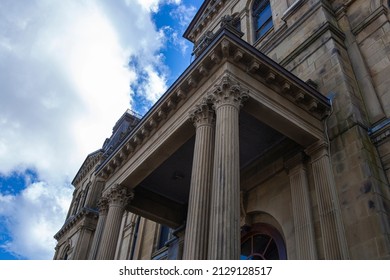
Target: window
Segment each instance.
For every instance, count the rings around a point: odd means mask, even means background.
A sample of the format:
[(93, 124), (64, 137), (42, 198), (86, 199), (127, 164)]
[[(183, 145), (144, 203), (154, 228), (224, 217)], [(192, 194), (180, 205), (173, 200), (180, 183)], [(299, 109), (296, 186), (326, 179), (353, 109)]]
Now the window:
[(265, 224), (257, 224), (253, 229), (242, 238), (241, 249), (241, 254), (240, 258), (244, 260), (277, 260), (286, 259), (286, 252), (284, 243), (283, 239), (280, 234), (276, 229), (269, 225)]
[(171, 230), (170, 228), (164, 225), (161, 225), (159, 240), (158, 249), (160, 249), (165, 246), (165, 243), (169, 240), (170, 236)]
[(272, 17), (272, 13), (270, 3), (268, 0), (255, 0), (252, 7), (252, 11), (254, 22), (255, 38), (256, 40), (260, 38), (266, 34), (272, 27), (273, 26)]

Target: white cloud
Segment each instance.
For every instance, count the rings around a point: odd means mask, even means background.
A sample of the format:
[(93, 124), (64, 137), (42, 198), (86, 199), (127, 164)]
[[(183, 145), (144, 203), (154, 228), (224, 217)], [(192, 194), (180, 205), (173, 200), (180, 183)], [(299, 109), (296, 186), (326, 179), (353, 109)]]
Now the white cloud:
[(145, 98), (153, 103), (157, 101), (166, 90), (167, 88), (166, 82), (166, 78), (164, 76), (160, 75), (154, 71), (153, 67), (149, 65), (145, 67), (144, 71), (146, 76), (145, 77), (146, 83), (144, 83), (139, 87), (138, 88), (139, 91)]
[(53, 258), (53, 250), (55, 246), (55, 241), (53, 238), (53, 229), (59, 229), (63, 223), (63, 218), (66, 214), (70, 201), (69, 199), (73, 189), (69, 187), (49, 185), (44, 182), (38, 182), (29, 185), (19, 195), (8, 195), (4, 196), (0, 194), (0, 215), (6, 218), (7, 223), (6, 225), (13, 239), (0, 246), (1, 247), (19, 257), (31, 259), (49, 259)]
[[(176, 0), (154, 1), (71, 1), (28, 0), (22, 1), (0, 1), (0, 83), (1, 91), (0, 114), (0, 175), (32, 168), (38, 172), (39, 181), (28, 185), (20, 194), (6, 195), (0, 191), (0, 216), (6, 217), (9, 222), (7, 228), (13, 239), (1, 246), (13, 253), (28, 258), (53, 258), (55, 241), (52, 237), (62, 224), (68, 207), (71, 193), (69, 182), (74, 176), (87, 154), (101, 147), (105, 138), (111, 134), (112, 127), (125, 110), (134, 104), (132, 91), (130, 85), (136, 84), (144, 98), (153, 102), (167, 89), (165, 68), (158, 65), (163, 61), (160, 51), (165, 41), (164, 34), (155, 29), (150, 13), (157, 11), (160, 3), (181, 4)], [(138, 65), (127, 66), (130, 57), (137, 57)], [(145, 76), (140, 81), (140, 74)]]
[[(159, 6), (163, 4), (174, 4), (179, 5), (181, 2), (181, 0), (136, 0), (142, 7), (144, 9), (147, 11), (156, 13), (159, 10)], [(126, 0), (126, 2), (129, 6), (134, 0)]]
[(179, 5), (179, 6), (171, 11), (170, 14), (174, 19), (178, 20), (179, 24), (183, 27), (187, 27), (188, 25), (191, 21), (195, 14), (197, 9), (193, 6)]

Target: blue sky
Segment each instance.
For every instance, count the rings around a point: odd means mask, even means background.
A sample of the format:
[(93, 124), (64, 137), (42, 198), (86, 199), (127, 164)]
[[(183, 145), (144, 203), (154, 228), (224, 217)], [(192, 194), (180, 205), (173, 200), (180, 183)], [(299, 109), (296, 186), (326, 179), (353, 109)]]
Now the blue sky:
[(69, 205), (73, 189), (70, 182), (87, 155), (101, 147), (106, 137), (110, 137), (112, 128), (118, 118), (129, 108), (142, 115), (150, 108), (191, 62), (192, 45), (181, 37), (203, 0), (75, 0), (71, 1), (51, 0), (0, 0), (0, 208), (0, 259), (51, 259), (54, 254), (55, 241), (53, 236), (63, 224)]

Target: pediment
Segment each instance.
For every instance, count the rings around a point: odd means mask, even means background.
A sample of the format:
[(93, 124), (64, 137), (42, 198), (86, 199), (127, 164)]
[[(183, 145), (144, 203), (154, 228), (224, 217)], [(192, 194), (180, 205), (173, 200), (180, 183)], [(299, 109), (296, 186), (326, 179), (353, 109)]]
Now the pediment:
[(104, 152), (101, 149), (89, 154), (84, 161), (76, 175), (72, 182), (72, 183), (75, 187), (79, 182), (83, 180), (86, 175), (99, 163), (102, 157), (103, 153)]
[(205, 0), (201, 6), (193, 19), (184, 33), (183, 37), (189, 40), (195, 44), (195, 38), (214, 20), (216, 16), (219, 12), (225, 5), (229, 1), (225, 0)]

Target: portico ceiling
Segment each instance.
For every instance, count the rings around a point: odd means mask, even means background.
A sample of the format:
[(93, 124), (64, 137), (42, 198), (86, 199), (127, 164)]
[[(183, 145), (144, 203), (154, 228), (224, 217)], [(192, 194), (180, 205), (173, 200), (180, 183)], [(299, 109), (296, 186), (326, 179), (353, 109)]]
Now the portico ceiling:
[[(188, 201), (190, 186), (195, 136), (193, 136), (187, 142), (177, 149), (177, 151), (157, 168), (135, 188), (135, 200), (137, 196), (137, 192), (147, 191), (150, 195), (152, 193), (183, 206), (181, 216), (184, 219), (186, 215), (186, 208)], [(276, 145), (280, 144), (286, 137), (270, 127), (261, 122), (242, 109), (240, 116), (239, 124), (240, 132), (240, 168), (243, 169), (266, 154), (272, 148)]]

